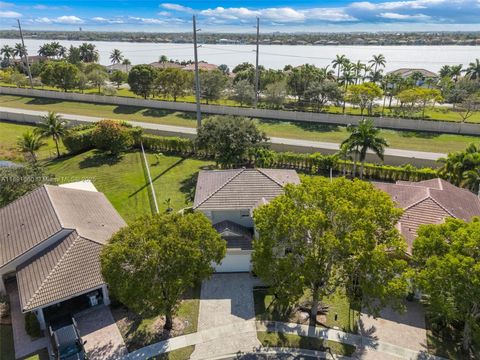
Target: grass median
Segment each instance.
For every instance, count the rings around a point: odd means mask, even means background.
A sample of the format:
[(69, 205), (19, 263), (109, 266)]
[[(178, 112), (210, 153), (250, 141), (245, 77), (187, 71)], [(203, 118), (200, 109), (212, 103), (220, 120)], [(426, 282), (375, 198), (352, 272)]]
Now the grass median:
[[(4, 95), (0, 95), (0, 106), (33, 110), (53, 111), (63, 113), (132, 121), (137, 121), (160, 124), (181, 126), (194, 128), (196, 124), (194, 113), (176, 112), (166, 110), (113, 105), (66, 101), (50, 99)], [(405, 131), (382, 130), (383, 135), (389, 143), (391, 148), (444, 153), (462, 150), (470, 143), (479, 141), (479, 137), (472, 136)], [(269, 120), (256, 120), (260, 128), (266, 132), (268, 136), (307, 140), (340, 143), (348, 136), (347, 127), (318, 124)]]

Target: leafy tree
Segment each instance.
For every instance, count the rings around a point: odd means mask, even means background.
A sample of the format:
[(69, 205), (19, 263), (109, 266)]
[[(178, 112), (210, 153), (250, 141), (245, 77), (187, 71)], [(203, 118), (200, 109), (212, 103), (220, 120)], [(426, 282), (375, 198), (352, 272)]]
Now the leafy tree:
[(266, 136), (263, 132), (258, 129), (254, 122), (246, 118), (241, 118), (230, 116), (216, 116), (207, 119), (198, 130), (196, 141), (198, 148), (207, 151), (207, 153), (213, 154), (216, 162), (224, 167), (235, 166), (243, 163), (246, 159), (249, 153), (255, 148), (261, 146), (265, 146)]
[(422, 109), (422, 118), (426, 117), (425, 116), (425, 110), (427, 105), (430, 104), (434, 105), (436, 101), (437, 102), (443, 101), (442, 97), (439, 90), (435, 89), (431, 89), (420, 87), (414, 87), (402, 91), (396, 95), (397, 99), (400, 101), (402, 110), (404, 111), (404, 115), (408, 114), (413, 115), (418, 109)]
[(121, 63), (124, 58), (120, 50), (119, 49), (115, 49), (111, 52), (110, 57), (110, 59), (112, 64), (116, 64)]
[(200, 211), (184, 215), (173, 213), (142, 217), (115, 234), (104, 248), (101, 255), (102, 274), (109, 285), (112, 293), (115, 297), (135, 312), (149, 315), (164, 314), (166, 319), (165, 329), (171, 330), (173, 325), (173, 319), (182, 295), (190, 288), (213, 273), (212, 262), (219, 264), (227, 252), (225, 242), (213, 228), (209, 220)]
[(62, 118), (62, 116), (53, 112), (49, 111), (48, 114), (42, 117), (42, 122), (39, 123), (37, 129), (35, 129), (37, 134), (44, 138), (51, 136), (55, 143), (57, 153), (57, 157), (60, 157), (59, 140), (66, 134), (67, 130), (66, 126), (68, 121)]
[(214, 101), (220, 99), (227, 85), (228, 79), (220, 70), (214, 70), (212, 71), (204, 71), (200, 72), (200, 82), (201, 96), (205, 99), (207, 104), (211, 101)]
[(324, 106), (329, 102), (338, 102), (342, 99), (343, 95), (342, 91), (336, 82), (329, 80), (325, 81), (316, 81), (310, 84), (305, 93), (305, 97), (307, 101), (316, 106), (316, 111), (321, 111)]
[(156, 83), (156, 87), (159, 92), (163, 92), (164, 96), (171, 96), (175, 102), (177, 98), (184, 95), (191, 86), (193, 80), (191, 72), (183, 71), (182, 69), (174, 68), (167, 68), (158, 72), (155, 83)]
[(141, 96), (145, 99), (152, 94), (154, 84), (156, 75), (154, 68), (148, 65), (137, 65), (132, 67), (128, 75), (128, 83), (133, 93), (137, 95)]
[(291, 70), (287, 77), (287, 85), (289, 93), (297, 98), (297, 100), (299, 103), (304, 100), (306, 100), (305, 97), (307, 91), (311, 86), (315, 82), (320, 80), (320, 72), (318, 68), (313, 65), (307, 64), (295, 68)]
[(70, 63), (75, 65), (79, 64), (82, 60), (82, 56), (81, 52), (79, 48), (72, 45), (71, 45), (68, 51), (67, 60)]
[(382, 137), (379, 136), (380, 130), (375, 127), (373, 120), (369, 119), (364, 119), (359, 122), (358, 126), (355, 127), (349, 126), (350, 136), (342, 142), (341, 146), (346, 146), (350, 152), (354, 152), (354, 163), (353, 176), (356, 176), (356, 168), (357, 159), (361, 161), (360, 178), (363, 178), (363, 170), (366, 157), (368, 150), (372, 150), (382, 161), (384, 156), (384, 150), (388, 145), (387, 141)]
[(370, 116), (372, 111), (373, 104), (375, 100), (381, 98), (383, 94), (382, 90), (379, 86), (372, 82), (368, 82), (370, 83), (366, 83), (355, 85), (351, 85), (348, 89), (346, 95), (347, 101), (354, 105), (359, 105), (361, 112), (362, 116), (366, 107)]
[(120, 86), (127, 81), (128, 77), (128, 76), (125, 72), (118, 70), (114, 70), (110, 75), (110, 81), (111, 81), (116, 84), (117, 88), (118, 90)]
[(249, 81), (247, 80), (240, 80), (233, 85), (233, 89), (234, 93), (232, 97), (235, 100), (239, 102), (241, 106), (245, 103), (246, 104), (251, 104), (253, 101), (255, 97), (255, 92), (253, 87)]
[(107, 151), (113, 155), (117, 155), (133, 146), (134, 142), (134, 138), (128, 127), (118, 121), (110, 120), (104, 120), (97, 122), (94, 130), (92, 134), (94, 145), (95, 143), (96, 148)]
[(220, 70), (224, 75), (228, 75), (230, 74), (230, 70), (228, 66), (229, 65), (223, 64), (222, 64), (218, 66), (218, 70)]
[(44, 168), (37, 163), (30, 163), (22, 166), (10, 167), (4, 167), (0, 168), (0, 207), (2, 207), (31, 191), (44, 184), (55, 184), (55, 180), (54, 176), (46, 173)]
[(17, 140), (17, 146), (20, 151), (25, 154), (26, 158), (35, 163), (37, 160), (36, 152), (42, 147), (46, 145), (42, 140), (40, 136), (36, 134), (32, 131), (27, 131), (20, 136)]
[(94, 86), (98, 88), (98, 93), (101, 93), (101, 87), (106, 84), (105, 83), (108, 78), (108, 75), (104, 69), (94, 69), (86, 73), (87, 78)]
[(407, 264), (403, 259), (406, 246), (395, 227), (401, 214), (387, 194), (374, 188), (372, 184), (357, 180), (351, 181), (341, 178), (331, 181), (324, 178), (303, 178), (301, 185), (287, 185), (284, 194), (255, 210), (253, 219), (260, 238), (254, 240), (252, 260), (255, 273), (271, 288), (279, 301), (285, 304), (295, 303), (308, 291), (311, 296), (312, 303), (310, 317), (311, 324), (315, 326), (318, 306), (324, 298), (344, 288), (351, 301), (376, 311), (390, 301), (396, 303), (406, 292), (407, 286), (403, 274)]
[(252, 64), (247, 62), (243, 62), (243, 63), (237, 65), (232, 71), (235, 75), (236, 74), (243, 71), (251, 69), (255, 70), (255, 66)]
[(15, 71), (10, 76), (10, 82), (16, 86), (19, 87), (25, 87), (27, 84), (27, 80), (26, 76), (22, 73)]
[(422, 292), (426, 295), (431, 311), (443, 318), (448, 322), (461, 322), (463, 326), (463, 350), (468, 351), (472, 341), (472, 332), (480, 333), (480, 218), (475, 218), (469, 223), (459, 219), (447, 218), (444, 224), (424, 225), (419, 228), (418, 235), (413, 244), (413, 257), (416, 270), (415, 282)]
[(474, 113), (480, 110), (480, 94), (472, 94), (467, 97), (461, 102), (457, 108), (457, 110), (462, 120), (462, 122), (466, 122)]
[(54, 86), (58, 87), (62, 89), (66, 92), (70, 89), (75, 88), (78, 82), (80, 72), (76, 66), (71, 64), (64, 61), (55, 61), (47, 64), (44, 69), (40, 75), (42, 83), (47, 85)]
[(266, 103), (274, 109), (278, 109), (282, 106), (286, 99), (287, 95), (287, 85), (285, 81), (282, 81), (273, 83), (267, 85), (264, 91), (264, 99)]

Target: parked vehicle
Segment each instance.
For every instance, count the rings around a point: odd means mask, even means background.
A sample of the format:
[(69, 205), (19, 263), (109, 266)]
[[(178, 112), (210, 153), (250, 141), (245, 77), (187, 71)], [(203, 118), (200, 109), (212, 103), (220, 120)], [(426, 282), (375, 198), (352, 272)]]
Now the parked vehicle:
[(54, 352), (51, 357), (56, 360), (84, 360), (88, 359), (85, 351), (84, 344), (87, 342), (82, 340), (75, 321), (72, 316), (67, 323), (53, 324), (49, 325), (49, 331)]

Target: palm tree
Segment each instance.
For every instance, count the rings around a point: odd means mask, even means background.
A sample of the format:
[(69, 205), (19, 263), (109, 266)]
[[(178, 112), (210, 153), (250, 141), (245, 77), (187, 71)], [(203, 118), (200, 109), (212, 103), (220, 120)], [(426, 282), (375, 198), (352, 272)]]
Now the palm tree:
[(480, 194), (480, 167), (476, 167), (475, 169), (466, 171), (464, 172), (463, 177), (462, 186), (468, 189), (477, 194)]
[(439, 76), (442, 78), (446, 77), (450, 77), (451, 71), (451, 69), (449, 65), (443, 65), (441, 69), (439, 71)]
[(131, 64), (130, 60), (125, 58), (122, 62), (122, 65), (125, 65), (126, 69), (127, 74), (129, 70), (128, 67), (128, 66), (132, 65)]
[(36, 132), (40, 137), (45, 138), (51, 136), (55, 142), (57, 154), (57, 157), (60, 157), (59, 140), (66, 134), (67, 128), (66, 130), (67, 120), (62, 119), (62, 116), (57, 114), (53, 112), (47, 112), (49, 113), (42, 118), (42, 122), (38, 124), (38, 129), (37, 127)]
[(466, 77), (469, 78), (471, 80), (475, 80), (480, 81), (480, 61), (477, 57), (474, 62), (471, 62), (466, 70), (465, 69)]
[(99, 55), (95, 45), (91, 43), (82, 43), (79, 47), (81, 60), (84, 62), (89, 63), (98, 61)]
[(463, 71), (462, 67), (464, 66), (461, 64), (457, 65), (452, 65), (450, 68), (450, 72), (449, 76), (456, 82), (460, 77)]
[(354, 152), (354, 165), (353, 176), (356, 176), (356, 170), (357, 156), (361, 163), (360, 178), (363, 179), (363, 172), (367, 151), (370, 150), (374, 152), (382, 161), (384, 157), (384, 150), (388, 145), (387, 141), (382, 137), (379, 136), (380, 130), (375, 127), (373, 120), (369, 119), (360, 120), (358, 127), (349, 127), (350, 135), (347, 139), (342, 142), (341, 146), (346, 146), (352, 152)]
[(353, 64), (352, 69), (354, 71), (355, 77), (355, 85), (359, 83), (358, 82), (361, 77), (361, 72), (364, 70), (365, 66), (359, 59), (357, 62), (358, 63)]
[(9, 60), (10, 58), (14, 56), (14, 48), (6, 44), (0, 50), (0, 56), (1, 54), (4, 58)]
[(465, 173), (480, 166), (480, 146), (479, 146), (471, 142), (464, 151), (453, 152), (448, 154), (447, 158), (441, 158), (437, 161), (443, 165), (439, 168), (438, 172), (442, 177), (446, 178), (455, 185), (461, 185)]
[(329, 68), (328, 64), (326, 67), (320, 68), (319, 69), (319, 74), (321, 78), (320, 79), (333, 81), (335, 78), (333, 70), (329, 69)]
[(386, 61), (385, 56), (382, 54), (378, 54), (380, 55), (373, 55), (373, 59), (368, 62), (374, 66), (374, 73), (377, 73), (378, 67), (385, 67)]
[(110, 55), (110, 59), (112, 64), (116, 64), (120, 63), (123, 59), (123, 56), (120, 50), (119, 49), (114, 49), (111, 53)]
[(41, 147), (45, 145), (40, 136), (36, 134), (32, 131), (27, 131), (20, 136), (17, 140), (17, 145), (19, 150), (30, 157), (33, 162), (37, 161), (36, 153)]
[(346, 62), (348, 60), (345, 55), (339, 55), (337, 54), (335, 59), (332, 62), (333, 68), (336, 69), (337, 69), (337, 79), (341, 78), (340, 77), (340, 73), (343, 66)]
[(23, 58), (27, 53), (26, 47), (24, 46), (20, 43), (16, 43), (14, 47), (14, 53), (13, 51), (14, 56), (18, 56), (21, 58)]

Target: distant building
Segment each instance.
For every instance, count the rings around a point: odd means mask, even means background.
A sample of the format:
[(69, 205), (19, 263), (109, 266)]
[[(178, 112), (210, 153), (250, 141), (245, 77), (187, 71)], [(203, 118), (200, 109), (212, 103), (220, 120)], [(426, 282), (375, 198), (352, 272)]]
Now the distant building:
[[(118, 71), (127, 72), (127, 65), (121, 64), (122, 63), (117, 63), (111, 65), (105, 66), (106, 70), (109, 74), (113, 73), (114, 71)], [(131, 67), (130, 65), (129, 68)]]
[(173, 62), (168, 61), (170, 62), (153, 62), (149, 64), (151, 66), (160, 69), (174, 68), (178, 68), (180, 69), (184, 67), (180, 64)]
[(425, 79), (430, 78), (437, 78), (438, 76), (437, 74), (428, 70), (420, 68), (402, 68), (389, 72), (389, 74), (395, 74), (399, 75), (404, 79), (405, 79), (411, 76), (415, 73), (421, 73), (422, 75)]
[[(217, 65), (208, 63), (203, 61), (200, 61), (198, 64), (199, 70), (207, 71), (211, 71), (219, 69)], [(195, 64), (189, 64), (182, 68), (185, 70), (188, 71), (194, 71), (195, 69)]]

